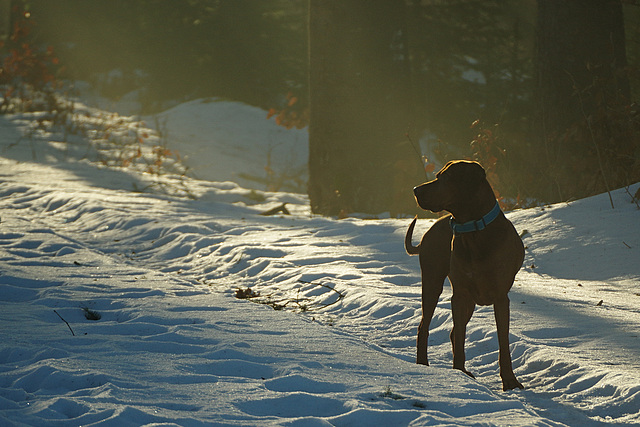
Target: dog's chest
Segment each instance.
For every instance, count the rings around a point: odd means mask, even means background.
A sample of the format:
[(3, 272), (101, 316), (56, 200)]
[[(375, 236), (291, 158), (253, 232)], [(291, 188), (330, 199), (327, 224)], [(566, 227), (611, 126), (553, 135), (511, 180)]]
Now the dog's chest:
[(495, 264), (496, 260), (489, 257), (470, 258), (457, 256), (453, 253), (451, 261), (451, 266), (449, 276), (454, 291), (462, 292), (470, 294), (476, 304), (481, 305), (489, 305), (493, 304), (496, 298), (501, 292), (500, 279), (496, 274)]

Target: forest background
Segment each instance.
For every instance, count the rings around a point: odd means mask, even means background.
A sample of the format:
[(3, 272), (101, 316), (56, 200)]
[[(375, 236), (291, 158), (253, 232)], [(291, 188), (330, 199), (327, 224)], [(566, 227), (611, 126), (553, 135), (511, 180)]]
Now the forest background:
[[(422, 0), (191, 0), (173, 1), (151, 0), (56, 0), (0, 1), (5, 18), (0, 29), (5, 73), (0, 75), (0, 84), (8, 85), (7, 59), (24, 49), (25, 40), (53, 58), (56, 79), (90, 82), (103, 96), (116, 100), (135, 91), (142, 105), (141, 114), (152, 114), (193, 98), (220, 97), (261, 107), (269, 112), (265, 116), (287, 127), (309, 127), (309, 193), (313, 212), (332, 215), (366, 212), (414, 213), (415, 207), (410, 190), (450, 159), (467, 158), (481, 161), (503, 207), (515, 207), (580, 198), (640, 181), (640, 118), (636, 102), (640, 94), (640, 7), (636, 1), (606, 0)], [(16, 25), (29, 26), (29, 35), (15, 39)]]

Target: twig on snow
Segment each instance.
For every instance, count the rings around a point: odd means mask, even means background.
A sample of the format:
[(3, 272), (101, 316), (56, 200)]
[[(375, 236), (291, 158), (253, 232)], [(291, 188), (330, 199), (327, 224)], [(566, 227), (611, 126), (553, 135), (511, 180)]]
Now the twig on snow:
[(53, 310), (56, 315), (67, 325), (73, 336), (75, 336), (75, 334), (68, 322), (55, 310)]
[(290, 213), (286, 207), (286, 203), (281, 204), (281, 205), (274, 208), (261, 213), (260, 214), (260, 215), (267, 216), (275, 215), (281, 213), (285, 215), (290, 215)]

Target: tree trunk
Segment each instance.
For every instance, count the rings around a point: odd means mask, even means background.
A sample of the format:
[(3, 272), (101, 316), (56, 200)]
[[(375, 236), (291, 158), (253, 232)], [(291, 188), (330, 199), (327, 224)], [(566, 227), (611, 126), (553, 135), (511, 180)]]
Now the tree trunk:
[(625, 143), (619, 137), (610, 133), (612, 117), (606, 112), (629, 100), (629, 81), (622, 71), (627, 66), (622, 5), (620, 0), (539, 0), (537, 26), (537, 131), (540, 143), (532, 160), (544, 166), (545, 175), (550, 178), (548, 187), (540, 193), (549, 202), (575, 197), (581, 197), (604, 189), (609, 172), (605, 166), (607, 156), (617, 145)]
[(407, 137), (411, 120), (410, 96), (408, 96), (409, 76), (404, 35), (404, 1), (392, 2), (385, 0), (310, 0), (310, 20), (309, 27), (310, 59), (309, 194), (313, 212), (328, 215), (338, 215), (353, 212), (378, 213), (388, 211), (393, 214), (412, 211), (415, 206), (411, 189), (424, 179), (419, 156), (412, 147)]

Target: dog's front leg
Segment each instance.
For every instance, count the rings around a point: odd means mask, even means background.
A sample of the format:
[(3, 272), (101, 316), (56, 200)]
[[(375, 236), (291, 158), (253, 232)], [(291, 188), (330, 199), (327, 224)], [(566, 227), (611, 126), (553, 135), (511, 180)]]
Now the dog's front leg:
[(523, 386), (516, 378), (512, 368), (512, 363), (509, 346), (509, 336), (510, 302), (508, 296), (504, 294), (494, 305), (494, 313), (496, 321), (499, 346), (499, 355), (500, 375), (502, 379), (503, 389), (505, 391), (517, 388), (523, 389)]
[(456, 293), (454, 287), (454, 292), (451, 303), (452, 307), (454, 325), (450, 335), (453, 351), (453, 368), (460, 370), (475, 379), (474, 375), (465, 369), (465, 364), (466, 360), (465, 353), (465, 345), (466, 327), (474, 311), (475, 304), (469, 295), (466, 294), (462, 296)]

